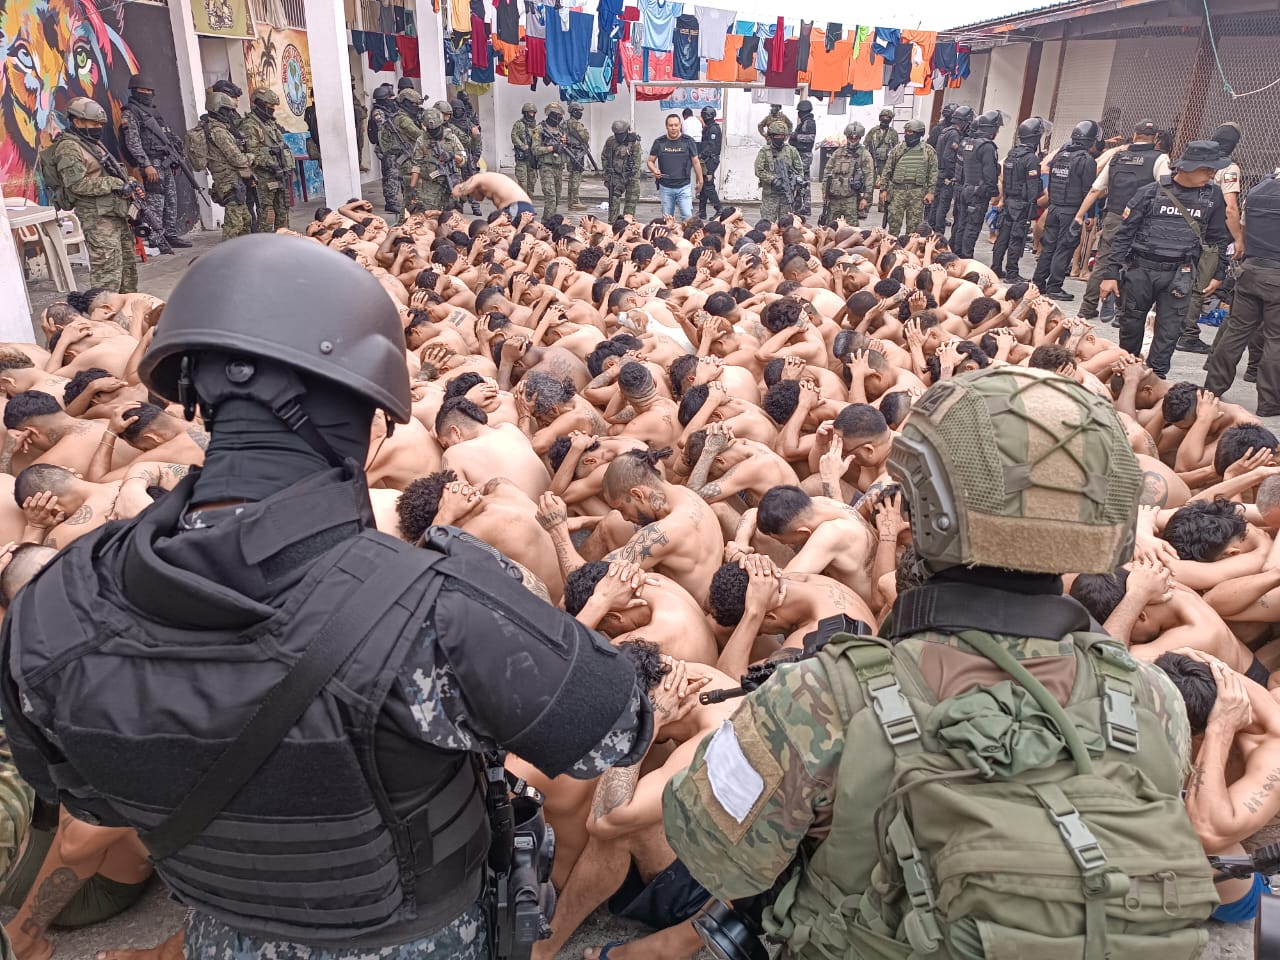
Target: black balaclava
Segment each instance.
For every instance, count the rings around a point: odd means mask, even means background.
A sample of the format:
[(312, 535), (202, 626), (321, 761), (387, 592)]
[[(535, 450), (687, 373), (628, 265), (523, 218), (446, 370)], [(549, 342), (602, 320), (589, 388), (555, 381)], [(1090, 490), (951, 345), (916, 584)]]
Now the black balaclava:
[(1219, 145), (1220, 152), (1224, 158), (1230, 157), (1238, 145), (1241, 138), (1241, 132), (1235, 124), (1228, 123), (1219, 126), (1211, 138)]
[(234, 125), (240, 118), (234, 107), (221, 107), (217, 112), (220, 117), (229, 123)]
[(922, 135), (918, 133), (904, 133), (904, 139), (905, 145), (909, 148), (913, 148), (921, 142)]
[(104, 127), (89, 127), (76, 125), (75, 130), (79, 135), (93, 142), (100, 142), (103, 135)]
[(883, 129), (888, 129), (891, 123), (891, 119), (884, 119), (879, 121), (879, 126)]
[(253, 108), (254, 113), (262, 119), (267, 121), (274, 120), (274, 107), (266, 103), (259, 101), (255, 101)]
[(785, 146), (787, 141), (787, 136), (783, 134), (777, 135), (770, 135), (768, 139), (775, 150), (779, 150)]
[[(205, 463), (193, 491), (191, 505), (241, 500), (260, 501), (308, 477), (338, 465), (349, 458), (362, 468), (368, 453), (374, 404), (337, 384), (319, 378), (302, 378), (289, 368), (258, 360), (255, 379), (238, 389), (226, 378), (227, 355), (207, 354), (197, 358), (193, 380), (197, 396), (221, 398), (215, 402)], [(276, 391), (286, 397), (298, 390), (306, 391), (296, 398), (332, 454), (314, 448), (302, 434), (291, 429), (272, 409), (267, 399)], [(264, 399), (252, 397), (256, 387)], [(247, 396), (228, 395), (238, 392), (251, 394)]]
[(531, 125), (536, 123), (536, 113), (522, 112), (522, 118), (525, 123)]
[(442, 139), (444, 131), (443, 126), (439, 126), (435, 127), (426, 127), (425, 131), (430, 139), (438, 141)]
[(546, 119), (547, 123), (551, 126), (558, 126), (561, 124), (562, 118), (560, 114), (554, 113), (550, 113)]
[(133, 90), (130, 94), (130, 100), (146, 108), (150, 108), (154, 107), (154, 92), (147, 92), (145, 93), (140, 90)]

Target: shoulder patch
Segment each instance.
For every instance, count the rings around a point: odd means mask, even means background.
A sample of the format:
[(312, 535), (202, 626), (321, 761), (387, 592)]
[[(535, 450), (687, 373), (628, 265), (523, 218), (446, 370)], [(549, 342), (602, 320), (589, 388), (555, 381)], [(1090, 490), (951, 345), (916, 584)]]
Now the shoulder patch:
[(725, 722), (713, 735), (707, 747), (702, 774), (695, 779), (704, 807), (715, 825), (731, 843), (738, 843), (751, 827), (767, 800), (778, 787), (783, 775), (781, 766), (757, 731), (750, 711), (738, 710), (730, 720)]

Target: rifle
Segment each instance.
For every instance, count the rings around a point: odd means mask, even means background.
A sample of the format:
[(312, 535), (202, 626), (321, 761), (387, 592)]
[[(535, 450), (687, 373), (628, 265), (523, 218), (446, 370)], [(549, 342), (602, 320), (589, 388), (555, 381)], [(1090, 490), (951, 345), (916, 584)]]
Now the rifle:
[(167, 127), (162, 127), (154, 117), (149, 114), (143, 114), (144, 126), (163, 143), (167, 152), (167, 159), (170, 166), (178, 169), (190, 184), (197, 195), (211, 206), (212, 200), (206, 187), (198, 181), (180, 143), (174, 139)]
[(241, 180), (230, 188), (234, 198), (244, 204), (250, 216), (251, 231), (255, 233), (259, 232), (259, 214), (256, 190), (250, 190), (247, 181)]
[(461, 209), (460, 201), (452, 195), (452, 190), (464, 179), (453, 154), (446, 149), (442, 141), (432, 141), (432, 150), (440, 175), (437, 179), (443, 179), (448, 190), (449, 198), (443, 205), (445, 209)]
[(589, 163), (593, 171), (597, 173), (601, 172), (594, 158), (591, 154), (588, 144), (575, 133), (571, 125), (566, 128), (568, 141), (577, 144), (580, 150), (569, 149), (570, 156), (578, 165), (579, 170), (585, 170), (584, 159)]
[(130, 202), (128, 220), (136, 235), (155, 239), (162, 246), (165, 242), (165, 235), (163, 225), (154, 212), (145, 203), (146, 192), (141, 183), (131, 178), (121, 162), (99, 144), (94, 144), (82, 137), (77, 137), (80, 143), (84, 144), (97, 159), (104, 172), (108, 175), (124, 181), (124, 186), (118, 189), (118, 195)]
[(285, 149), (283, 142), (278, 146), (267, 148), (277, 167), (277, 175), (283, 184), (290, 202), (293, 196), (293, 182), (294, 176), (293, 165), (285, 161)]

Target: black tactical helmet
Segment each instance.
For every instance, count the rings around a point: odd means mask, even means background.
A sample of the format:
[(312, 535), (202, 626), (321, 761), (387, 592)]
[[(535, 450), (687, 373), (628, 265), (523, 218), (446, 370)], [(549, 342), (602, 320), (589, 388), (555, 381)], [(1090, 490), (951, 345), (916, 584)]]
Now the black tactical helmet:
[(953, 123), (960, 125), (969, 124), (973, 122), (975, 115), (973, 108), (965, 104), (955, 107), (951, 118)]
[(998, 130), (1003, 124), (1003, 117), (998, 110), (992, 110), (984, 113), (977, 117), (973, 125), (978, 128), (993, 131)]
[(413, 80), (407, 77), (401, 77), (397, 83), (397, 90), (401, 90), (414, 88)]
[(717, 112), (715, 108), (710, 106), (704, 106), (701, 110), (701, 117), (708, 122), (714, 121), (717, 115)]
[(216, 92), (223, 93), (235, 99), (239, 99), (243, 94), (243, 90), (229, 79), (220, 79), (213, 84), (211, 89)]
[(1040, 117), (1031, 117), (1021, 122), (1016, 131), (1016, 138), (1018, 142), (1030, 146), (1037, 146), (1046, 134), (1047, 123)]
[(811, 101), (807, 99), (802, 99), (797, 106), (797, 111), (801, 113), (811, 113), (813, 109)]
[(941, 116), (943, 120), (950, 120), (955, 112), (958, 108), (958, 105), (951, 103), (947, 103), (942, 107)]
[(459, 99), (455, 98), (448, 102), (455, 118), (462, 118), (468, 115), (466, 105)]
[(179, 380), (184, 379), (184, 359), (212, 351), (273, 360), (308, 376), (329, 380), (376, 405), (397, 423), (407, 422), (411, 414), (411, 399), (404, 357), (403, 330), (398, 313), (376, 280), (365, 270), (341, 254), (306, 240), (262, 233), (227, 241), (196, 261), (172, 292), (151, 345), (140, 363), (139, 375), (153, 392), (171, 401), (190, 402), (191, 396), (180, 396)]
[(372, 94), (372, 99), (379, 101), (391, 100), (394, 94), (394, 90), (390, 83), (383, 83), (374, 90)]
[(157, 89), (155, 85), (147, 75), (141, 73), (131, 76), (128, 85), (129, 90), (145, 89), (153, 91)]
[(1100, 126), (1095, 120), (1084, 120), (1075, 125), (1072, 131), (1071, 142), (1089, 147), (1094, 147), (1102, 142), (1102, 131)]

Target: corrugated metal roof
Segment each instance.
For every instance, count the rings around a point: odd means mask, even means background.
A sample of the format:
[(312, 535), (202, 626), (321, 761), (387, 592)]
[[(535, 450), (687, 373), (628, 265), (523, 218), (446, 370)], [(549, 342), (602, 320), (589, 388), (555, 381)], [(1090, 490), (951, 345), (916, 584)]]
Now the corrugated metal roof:
[(1011, 14), (950, 28), (941, 32), (948, 35), (982, 33), (1006, 33), (1019, 28), (1061, 19), (1067, 19), (1095, 12), (1104, 12), (1152, 3), (1156, 0), (1065, 0), (1065, 2), (1051, 3)]

